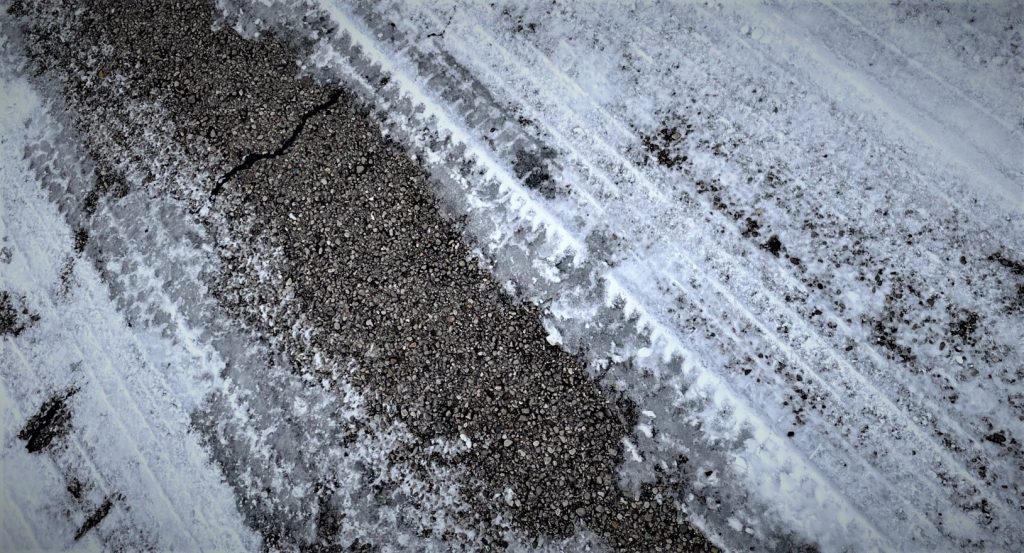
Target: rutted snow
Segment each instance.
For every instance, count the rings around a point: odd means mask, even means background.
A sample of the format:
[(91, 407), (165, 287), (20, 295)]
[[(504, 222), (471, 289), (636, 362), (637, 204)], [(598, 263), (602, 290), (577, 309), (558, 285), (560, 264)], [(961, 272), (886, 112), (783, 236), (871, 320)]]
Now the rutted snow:
[(1024, 540), (1022, 458), (1024, 285), (1014, 266), (1024, 260), (1024, 178), (1019, 55), (1021, 13), (1000, 8), (870, 9), (844, 5), (621, 5), (598, 10), (584, 4), (514, 6), (467, 2), (359, 4), (322, 0), (228, 8), (251, 31), (266, 21), (302, 27), (301, 13), (311, 7), (325, 11), (338, 28), (322, 37), (310, 65), (350, 84), (376, 106), (386, 132), (405, 142), (432, 167), (441, 199), (455, 212), (469, 215), (467, 230), (498, 277), (550, 310), (548, 341), (585, 349), (602, 384), (631, 395), (651, 416), (624, 445), (634, 458), (623, 465), (621, 484), (629, 487), (663, 472), (682, 475), (679, 506), (725, 546), (784, 548), (797, 536), (827, 550), (1009, 548)]

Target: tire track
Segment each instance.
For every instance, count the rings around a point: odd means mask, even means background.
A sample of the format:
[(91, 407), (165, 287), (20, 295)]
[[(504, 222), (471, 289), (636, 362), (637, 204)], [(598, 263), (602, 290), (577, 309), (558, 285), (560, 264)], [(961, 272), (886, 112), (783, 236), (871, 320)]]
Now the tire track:
[(892, 43), (869, 29), (859, 20), (838, 6), (832, 0), (821, 0), (822, 4), (845, 20), (859, 31), (867, 35), (903, 60), (949, 92), (961, 98), (971, 104), (974, 109), (983, 114), (993, 123), (1000, 126), (1009, 134), (1015, 134), (1014, 128), (1006, 123), (1004, 119), (997, 116), (991, 111), (971, 97), (965, 94), (962, 90), (951, 85), (919, 61), (909, 56)]
[[(826, 348), (833, 359), (841, 364), (848, 371), (853, 371), (858, 377), (859, 387), (870, 387), (878, 397), (886, 397), (887, 405), (891, 413), (904, 418), (905, 423), (899, 426), (914, 427), (918, 427), (917, 423), (905, 417), (902, 413), (892, 402), (891, 398), (887, 396), (883, 396), (882, 391), (878, 388), (855, 368), (848, 364), (843, 363), (835, 349), (826, 345), (818, 339), (819, 346)], [(919, 432), (919, 436), (927, 441), (931, 444), (931, 448), (937, 452), (942, 450), (932, 437)], [(968, 472), (961, 462), (958, 465), (963, 476), (969, 479), (974, 480), (973, 476)], [(636, 211), (631, 217), (636, 220), (642, 220), (644, 216), (642, 212)], [(789, 323), (793, 324), (800, 320), (795, 314), (789, 314)], [(472, 32), (474, 29), (457, 29), (461, 31), (457, 36), (462, 36)], [(504, 90), (517, 89), (519, 87), (508, 84), (500, 87)], [(739, 242), (739, 232), (734, 225), (731, 229)], [(734, 294), (727, 293), (728, 299), (735, 303), (737, 300)], [(535, 112), (532, 117), (536, 120), (544, 121), (545, 119)], [(755, 320), (752, 312), (744, 308), (743, 313)], [(932, 412), (941, 412), (933, 405), (925, 406)], [(714, 283), (720, 290), (720, 292), (725, 293), (720, 282), (716, 280)], [(481, 37), (485, 41), (493, 44), (494, 38), (489, 36), (485, 38)], [(908, 390), (902, 389), (894, 392), (899, 395), (904, 395)], [(515, 59), (506, 52), (505, 52), (504, 59)], [(490, 60), (486, 65), (494, 67), (495, 60)], [(554, 136), (558, 136), (557, 132), (553, 129), (548, 129)], [(808, 368), (807, 372), (820, 379), (820, 377), (813, 373)], [(957, 429), (962, 436), (967, 434), (961, 429)], [(531, 85), (536, 87), (539, 84), (534, 80)], [(527, 103), (520, 98), (520, 105), (524, 105)], [(691, 265), (696, 269), (697, 265), (690, 261)], [(701, 273), (703, 278), (708, 278), (705, 273)], [(731, 267), (739, 264), (730, 263)], [(836, 389), (830, 387), (834, 394)], [(481, 43), (481, 40), (476, 40), (475, 43)], [(653, 186), (648, 182), (648, 188)], [(782, 306), (776, 304), (776, 309)], [(624, 163), (629, 163), (624, 160), (620, 160)], [(483, 70), (478, 69), (478, 74)], [(766, 328), (762, 324), (761, 328)], [(976, 479), (974, 484), (977, 485)], [(646, 182), (645, 178), (642, 182)]]
[[(237, 549), (250, 540), (232, 532), (231, 521), (217, 510), (215, 490), (203, 490), (204, 505), (189, 516), (181, 512), (182, 494), (172, 497), (163, 478), (183, 463), (193, 469), (188, 477), (198, 485), (209, 481), (187, 438), (181, 444), (165, 439), (189, 435), (186, 429), (173, 437), (173, 428), (162, 422), (185, 422), (183, 414), (168, 408), (166, 398), (169, 388), (162, 372), (156, 370), (147, 354), (180, 361), (166, 351), (157, 351), (167, 343), (151, 333), (148, 344), (123, 326), (107, 288), (89, 266), (79, 267), (79, 256), (71, 250), (70, 230), (63, 218), (72, 219), (69, 206), (81, 204), (65, 195), (84, 191), (72, 189), (73, 183), (82, 178), (74, 142), (62, 143), (63, 149), (53, 148), (63, 130), (50, 120), (50, 104), (32, 110), (33, 123), (25, 126), (25, 157), (4, 173), (3, 231), (13, 251), (13, 265), (5, 266), (0, 280), (5, 288), (23, 289), (32, 307), (43, 315), (31, 332), (3, 346), (17, 362), (5, 368), (4, 380), (18, 383), (12, 390), (21, 405), (48, 389), (77, 388), (70, 431), (63, 444), (46, 447), (48, 462), (54, 466), (60, 481), (54, 489), (40, 488), (55, 503), (54, 512), (36, 512), (31, 524), (35, 531), (61, 532), (61, 520), (48, 520), (44, 515), (60, 517), (60, 509), (73, 514), (81, 511), (84, 522), (67, 529), (67, 542), (96, 538), (108, 547), (144, 548), (157, 546), (148, 530), (163, 529), (164, 547), (202, 548), (211, 546)], [(197, 519), (218, 535), (203, 542), (193, 532)], [(169, 416), (168, 421), (151, 422), (152, 416)], [(140, 293), (145, 287), (136, 282), (132, 292)], [(153, 384), (159, 398), (140, 379)], [(183, 449), (185, 458), (169, 459)], [(145, 371), (135, 370), (131, 365), (142, 363)], [(19, 208), (13, 214), (8, 209), (11, 202)], [(113, 405), (118, 404), (129, 407), (123, 412)], [(171, 478), (178, 487), (186, 482)], [(112, 434), (104, 423), (117, 430)]]
[[(360, 51), (372, 57), (374, 64), (379, 64), (382, 72), (391, 72), (388, 83), (400, 83), (411, 88), (411, 95), (421, 101), (426, 102), (426, 94), (419, 90), (413, 80), (400, 73), (396, 73), (394, 66), (390, 66), (388, 60), (382, 56), (379, 50), (367, 39), (356, 36), (353, 41), (360, 46)], [(704, 368), (697, 369), (702, 379), (710, 379), (713, 384), (706, 386), (711, 390), (715, 390), (717, 404), (723, 407), (730, 401), (739, 404), (731, 392), (723, 392), (729, 387), (722, 384)], [(621, 287), (611, 275), (605, 277), (609, 289), (618, 290), (618, 295), (626, 300), (632, 309), (639, 309), (636, 304), (631, 302), (632, 295)], [(528, 194), (512, 198), (509, 204), (513, 213), (517, 211), (522, 214), (525, 210), (521, 207), (529, 200)], [(456, 142), (464, 137), (458, 135), (460, 129), (447, 127), (451, 120), (438, 118), (436, 124), (456, 137)], [(756, 419), (747, 421), (760, 430), (762, 436), (773, 436), (773, 439), (778, 439), (773, 433), (765, 432), (766, 427)], [(549, 226), (546, 233), (562, 237), (570, 233), (559, 225), (553, 228)], [(506, 175), (502, 182), (503, 190), (514, 189), (517, 185), (511, 177)], [(428, 102), (423, 108), (424, 117), (436, 117), (437, 108), (432, 108)], [(818, 476), (815, 485), (826, 489), (829, 487)], [(566, 251), (562, 246), (556, 246), (554, 256), (556, 257)], [(351, 32), (355, 25), (350, 22), (342, 26)], [(787, 451), (786, 446), (777, 447), (776, 451), (780, 452)], [(480, 156), (481, 151), (472, 151), (472, 155)], [(550, 225), (548, 221), (544, 220), (540, 225), (544, 226)], [(538, 208), (531, 205), (526, 213)], [(813, 469), (807, 468), (806, 473), (814, 474)], [(870, 529), (871, 525), (865, 524), (863, 528)], [(796, 458), (791, 455), (786, 459), (795, 460)], [(678, 351), (685, 351), (680, 345)], [(785, 457), (787, 453), (780, 453)], [(478, 163), (481, 158), (477, 157)], [(683, 357), (690, 357), (684, 354)]]

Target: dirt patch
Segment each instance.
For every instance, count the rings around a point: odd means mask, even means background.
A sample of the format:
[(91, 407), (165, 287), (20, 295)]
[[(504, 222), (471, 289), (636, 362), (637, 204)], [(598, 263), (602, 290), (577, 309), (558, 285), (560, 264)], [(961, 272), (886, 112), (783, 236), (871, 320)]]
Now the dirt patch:
[(547, 168), (547, 163), (555, 157), (555, 152), (546, 147), (535, 151), (521, 149), (516, 152), (513, 169), (517, 177), (521, 179), (528, 188), (538, 191), (541, 195), (549, 199), (555, 197), (557, 189), (553, 180)]
[(763, 245), (762, 243), (762, 248), (766, 250), (774, 256), (778, 257), (783, 248), (782, 242), (777, 235), (772, 235)]
[(78, 390), (73, 388), (66, 391), (53, 395), (42, 404), (36, 414), (30, 417), (18, 435), (19, 439), (25, 441), (26, 449), (31, 453), (38, 453), (52, 446), (68, 434), (71, 428), (72, 414), (69, 400)]
[(683, 145), (682, 140), (686, 138), (692, 130), (692, 126), (683, 120), (677, 123), (664, 123), (654, 134), (641, 136), (643, 146), (647, 154), (659, 165), (668, 169), (673, 169), (688, 161), (688, 156), (681, 151)]
[(40, 318), (37, 314), (30, 312), (28, 308), (24, 306), (24, 299), (13, 296), (8, 291), (0, 291), (0, 336), (7, 335), (18, 337), (23, 332), (37, 322)]
[(113, 500), (108, 496), (97, 509), (90, 514), (76, 532), (73, 539), (77, 541), (83, 537), (91, 530), (100, 524), (110, 512), (113, 506)]

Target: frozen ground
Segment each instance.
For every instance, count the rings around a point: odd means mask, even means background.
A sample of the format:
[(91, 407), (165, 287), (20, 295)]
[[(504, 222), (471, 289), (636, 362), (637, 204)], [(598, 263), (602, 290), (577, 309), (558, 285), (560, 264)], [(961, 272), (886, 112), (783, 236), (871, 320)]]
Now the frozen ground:
[[(418, 166), (381, 136), (354, 102), (307, 79), (280, 72), (295, 56), (283, 42), (249, 43), (230, 30), (210, 29), (216, 12), (207, 2), (123, 5), (56, 3), (13, 9), (3, 23), (9, 166), (3, 182), (5, 241), (2, 335), (4, 352), (34, 351), (3, 366), (4, 400), (17, 407), (4, 419), (5, 445), (5, 489), (3, 550), (78, 548), (125, 550), (484, 550), (498, 545), (516, 550), (585, 550), (602, 545), (611, 529), (598, 536), (577, 521), (596, 506), (606, 519), (630, 517), (618, 536), (626, 540), (688, 539), (707, 545), (668, 501), (659, 506), (622, 494), (609, 476), (619, 454), (614, 433), (625, 431), (573, 357), (547, 344), (537, 313), (501, 295), (498, 287), (472, 259), (453, 227), (437, 213)], [(537, 399), (557, 389), (564, 427), (537, 426), (515, 406), (520, 427), (471, 432), (450, 410), (469, 411), (432, 386), (463, 389), (461, 377), (485, 370), (506, 387), (505, 397)], [(367, 293), (366, 276), (383, 267), (407, 273), (412, 265), (401, 258), (384, 265), (378, 252), (396, 246), (396, 230), (428, 272), (404, 284), (452, 309), (444, 338), (436, 331), (436, 303), (421, 306), (396, 298), (397, 322), (373, 305), (389, 290)], [(288, 196), (309, 185), (322, 186), (369, 153), (374, 167), (344, 181), (354, 200), (334, 201), (352, 221), (298, 207)], [(288, 259), (318, 235), (327, 216), (334, 241), (365, 250), (366, 258)], [(536, 479), (536, 463), (582, 465), (543, 494), (503, 483), (509, 472)], [(506, 346), (500, 363), (532, 361), (520, 375), (572, 371), (534, 389), (501, 382), (508, 372), (478, 344)], [(426, 382), (406, 383), (392, 356), (411, 348), (450, 359), (418, 374)], [(250, 170), (231, 170), (237, 151), (264, 151), (290, 133), (294, 148), (280, 162), (261, 162)], [(528, 511), (540, 501), (547, 517), (557, 510), (564, 526), (557, 532), (524, 532), (507, 511)], [(357, 202), (381, 192), (381, 174), (389, 175), (397, 218)], [(531, 436), (523, 425), (559, 441), (557, 452), (523, 461)], [(169, 75), (179, 75), (182, 62), (190, 75), (206, 78), (187, 87), (208, 107), (200, 110)], [(340, 274), (321, 289), (310, 289), (309, 281), (340, 269), (358, 282), (337, 288)], [(405, 322), (394, 352), (368, 317), (382, 329)], [(444, 254), (422, 248), (424, 231), (445, 239)], [(71, 305), (90, 299), (79, 311), (56, 311), (43, 292)], [(366, 234), (364, 218), (388, 224), (387, 234)], [(349, 145), (325, 148), (324, 136), (350, 136)], [(263, 187), (262, 202), (238, 197), (247, 188)], [(246, 113), (280, 110), (255, 125)], [(351, 306), (346, 318), (323, 307), (340, 303)], [(491, 481), (481, 486), (478, 467), (491, 467)], [(39, 373), (48, 377), (34, 389), (24, 389)], [(45, 479), (32, 466), (55, 465)], [(383, 381), (381, 389), (365, 385), (371, 377)], [(122, 333), (91, 335), (108, 326)], [(189, 134), (200, 116), (201, 136)], [(312, 305), (301, 297), (328, 295)], [(458, 399), (482, 397), (483, 387)], [(63, 324), (83, 333), (58, 332)], [(505, 326), (499, 337), (491, 319)]]
[[(606, 392), (635, 402), (635, 414), (619, 446), (616, 487), (627, 494), (650, 491), (726, 550), (789, 550), (804, 542), (824, 551), (1012, 550), (1024, 541), (1024, 73), (1021, 53), (1024, 13), (1019, 6), (808, 3), (546, 4), (220, 1), (224, 22), (255, 42), (270, 31), (313, 45), (300, 68), (363, 98), (382, 130), (424, 164), (446, 213), (460, 219), (480, 261), (510, 294), (542, 306), (548, 342), (585, 356), (589, 376)], [(283, 178), (271, 171), (240, 179), (222, 202), (211, 172), (226, 165), (215, 154), (216, 132), (182, 141), (173, 109), (126, 94), (127, 127), (109, 122), (101, 109), (78, 117), (90, 144), (119, 162), (127, 184), (109, 200), (89, 192), (97, 172), (56, 104), (33, 90), (12, 54), (3, 67), (0, 169), (0, 402), (2, 418), (0, 549), (246, 549), (329, 543), (351, 549), (480, 549), (491, 531), (516, 548), (579, 549), (609, 538), (578, 522), (573, 536), (537, 541), (516, 531), (529, 490), (509, 488), (492, 498), (491, 526), (469, 524), (464, 513), (479, 511), (480, 475), (459, 465), (488, 444), (488, 428), (451, 432), (423, 447), (404, 414), (431, 407), (416, 391), (363, 395), (361, 370), (377, 371), (375, 331), (357, 335), (351, 358), (323, 350), (318, 315), (290, 309), (303, 284), (283, 276), (287, 246), (237, 242), (261, 220), (221, 207), (236, 185), (258, 197), (260, 179)], [(295, 147), (299, 171), (335, 129), (312, 121)], [(211, 289), (225, 271), (236, 280), (226, 287), (242, 316)], [(322, 222), (323, 215), (293, 215), (289, 207), (280, 217), (297, 228)], [(107, 78), (101, 61), (95, 79), (132, 91), (132, 76)], [(276, 145), (282, 132), (273, 123), (251, 143)], [(303, 96), (304, 122), (321, 98)], [(396, 378), (395, 388), (434, 381)]]

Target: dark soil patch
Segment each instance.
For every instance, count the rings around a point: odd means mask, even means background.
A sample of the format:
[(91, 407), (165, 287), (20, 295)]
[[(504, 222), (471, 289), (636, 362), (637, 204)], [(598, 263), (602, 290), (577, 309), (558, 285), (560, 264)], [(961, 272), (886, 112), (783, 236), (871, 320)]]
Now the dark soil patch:
[(101, 523), (111, 510), (113, 506), (113, 500), (108, 497), (103, 502), (93, 513), (91, 513), (76, 532), (73, 539), (76, 541), (82, 538), (91, 530)]
[(29, 311), (27, 307), (18, 308), (16, 304), (23, 304), (24, 300), (20, 298), (16, 298), (6, 291), (0, 291), (0, 336), (7, 335), (17, 337), (28, 328), (39, 320), (39, 316)]
[(766, 250), (776, 257), (778, 257), (783, 248), (782, 242), (777, 235), (773, 235), (761, 246)]
[(56, 441), (67, 435), (71, 428), (72, 412), (68, 400), (78, 391), (74, 388), (61, 393), (53, 395), (42, 404), (36, 414), (29, 419), (17, 436), (26, 443), (26, 449), (31, 453), (38, 453), (50, 447)]

